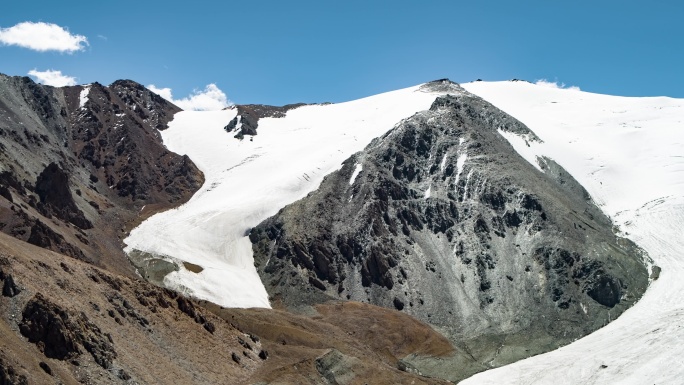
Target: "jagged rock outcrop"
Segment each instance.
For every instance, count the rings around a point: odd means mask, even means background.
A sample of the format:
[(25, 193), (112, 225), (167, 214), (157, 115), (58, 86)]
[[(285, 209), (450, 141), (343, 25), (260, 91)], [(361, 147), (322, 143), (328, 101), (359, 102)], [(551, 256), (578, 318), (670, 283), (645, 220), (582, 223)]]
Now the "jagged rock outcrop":
[(274, 106), (253, 104), (249, 105), (240, 105), (236, 106), (238, 114), (223, 128), (227, 132), (236, 132), (234, 138), (243, 139), (245, 135), (249, 135), (253, 136), (257, 134), (258, 123), (259, 119), (268, 117), (277, 118), (284, 117), (289, 110), (305, 105), (303, 102), (296, 104), (291, 104), (283, 106)]
[(354, 378), (354, 372), (353, 367), (359, 364), (359, 360), (352, 357), (346, 356), (337, 350), (333, 349), (317, 358), (315, 362), (316, 368), (323, 378), (330, 384), (342, 385), (351, 384)]
[(35, 188), (34, 190), (40, 199), (39, 211), (48, 218), (53, 214), (59, 218), (73, 224), (79, 228), (85, 230), (93, 228), (91, 221), (85, 218), (84, 214), (77, 206), (71, 194), (68, 175), (55, 163), (50, 163), (38, 176)]
[(587, 193), (572, 177), (550, 159), (540, 159), (540, 171), (517, 154), (499, 131), (516, 134), (530, 141), (539, 140), (527, 127), (481, 99), (446, 81), (437, 81), (426, 87), (448, 87), (453, 95), (438, 98), (430, 109), (407, 119), (345, 162), (339, 171), (328, 176), (317, 191), (285, 208), (250, 232), (257, 268), (273, 302), (293, 308), (340, 299), (366, 302), (406, 312), (435, 326), (478, 362), (463, 363), (462, 371), (477, 370), (507, 363), (563, 345), (598, 328), (618, 316), (641, 296), (647, 285), (647, 274), (637, 246), (612, 234), (611, 223), (591, 201)]
[(108, 87), (111, 90), (123, 101), (126, 106), (134, 111), (136, 116), (153, 128), (161, 131), (168, 128), (168, 122), (173, 119), (173, 115), (181, 109), (166, 100), (135, 81), (129, 80), (117, 80)]
[(110, 368), (116, 353), (111, 343), (96, 325), (91, 322), (84, 313), (76, 315), (71, 314), (48, 300), (38, 292), (27, 304), (24, 309), (20, 329), (21, 333), (27, 338), (29, 342), (37, 344), (40, 350), (49, 358), (55, 358), (61, 360), (71, 359), (82, 353), (81, 346), (91, 354), (96, 362), (105, 369)]
[(203, 176), (188, 157), (169, 152), (163, 145), (159, 131), (167, 128), (169, 122), (180, 109), (139, 84), (129, 80), (117, 81), (107, 87), (95, 82), (89, 85), (57, 88), (37, 84), (27, 77), (11, 77), (0, 75), (0, 198), (0, 230), (21, 240), (129, 275), (136, 274), (123, 252), (120, 239), (128, 228), (156, 211), (177, 205), (188, 199), (203, 184)]
[(3, 281), (2, 294), (3, 296), (12, 298), (16, 296), (22, 292), (21, 288), (16, 284), (12, 275), (11, 274), (5, 275), (4, 272), (0, 271), (0, 277)]
[(0, 356), (0, 385), (28, 385), (28, 381), (26, 376), (18, 373), (16, 369), (11, 365), (5, 362), (5, 360)]

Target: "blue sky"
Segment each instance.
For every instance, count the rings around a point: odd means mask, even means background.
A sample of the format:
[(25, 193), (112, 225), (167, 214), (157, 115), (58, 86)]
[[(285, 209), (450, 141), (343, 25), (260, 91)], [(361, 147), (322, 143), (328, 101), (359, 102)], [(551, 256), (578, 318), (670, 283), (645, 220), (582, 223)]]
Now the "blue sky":
[(289, 1), (228, 1), (162, 2), (125, 0), (101, 2), (51, 1), (12, 1), (2, 5), (0, 28), (6, 29), (24, 21), (53, 23), (88, 39), (82, 50), (71, 53), (43, 52), (11, 45), (0, 46), (0, 72), (11, 75), (25, 75), (31, 70), (58, 70), (82, 83), (97, 81), (106, 85), (121, 77), (173, 90), (173, 97), (180, 98), (213, 83), (236, 103), (340, 102), (447, 77), (458, 82), (519, 78), (529, 80), (545, 79), (579, 87), (585, 91), (630, 96), (684, 96), (684, 2), (678, 1), (486, 1)]

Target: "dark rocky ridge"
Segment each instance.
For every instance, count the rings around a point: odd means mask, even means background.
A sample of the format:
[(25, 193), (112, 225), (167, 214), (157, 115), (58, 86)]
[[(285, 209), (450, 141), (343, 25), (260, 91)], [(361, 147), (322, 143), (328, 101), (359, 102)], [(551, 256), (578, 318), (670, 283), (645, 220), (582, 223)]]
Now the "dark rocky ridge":
[(258, 123), (259, 119), (268, 117), (275, 118), (279, 118), (284, 117), (289, 110), (297, 108), (307, 104), (303, 103), (291, 104), (283, 106), (276, 106), (253, 104), (236, 106), (238, 112), (237, 116), (230, 121), (223, 129), (227, 132), (236, 132), (234, 138), (243, 139), (245, 135), (249, 135), (253, 136), (257, 134)]
[[(451, 339), (470, 360), (462, 360), (448, 368), (410, 357), (404, 363), (452, 380), (463, 378), (465, 374), (504, 364), (558, 347), (597, 329), (618, 316), (641, 296), (647, 285), (647, 273), (638, 248), (629, 241), (614, 237), (610, 221), (590, 200), (585, 190), (561, 167), (549, 159), (542, 160), (542, 173), (519, 156), (497, 130), (512, 132), (529, 140), (539, 140), (527, 127), (481, 99), (446, 81), (437, 81), (427, 87), (448, 88), (453, 95), (436, 99), (430, 110), (416, 114), (345, 162), (341, 170), (326, 177), (319, 189), (251, 230), (256, 265), (273, 302), (294, 309), (335, 299), (354, 300), (399, 309), (433, 325)], [(350, 179), (358, 163), (364, 167), (350, 186)]]
[[(153, 212), (179, 204), (188, 199), (203, 184), (203, 175), (187, 157), (169, 152), (163, 145), (159, 133), (180, 109), (137, 83), (129, 80), (120, 80), (107, 87), (96, 83), (86, 86), (56, 88), (37, 84), (27, 77), (11, 77), (0, 75), (0, 198), (0, 231), (33, 244), (102, 266), (123, 274), (134, 275), (134, 270), (123, 253), (120, 239), (128, 228)], [(87, 86), (89, 90), (87, 101), (81, 106), (81, 93)]]
[(76, 315), (72, 314), (45, 298), (41, 293), (37, 293), (25, 306), (20, 327), (21, 334), (28, 338), (29, 342), (37, 344), (46, 357), (64, 360), (76, 357), (82, 353), (82, 347), (89, 352), (97, 363), (105, 369), (110, 368), (117, 354), (111, 343), (97, 326), (91, 322), (84, 313)]

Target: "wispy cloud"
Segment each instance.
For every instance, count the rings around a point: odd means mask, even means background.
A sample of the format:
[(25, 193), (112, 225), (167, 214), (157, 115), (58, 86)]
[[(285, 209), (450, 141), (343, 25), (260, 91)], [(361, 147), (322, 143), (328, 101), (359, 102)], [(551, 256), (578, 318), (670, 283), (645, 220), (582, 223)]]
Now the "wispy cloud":
[(0, 43), (7, 45), (13, 45), (22, 47), (41, 52), (48, 51), (56, 51), (70, 53), (82, 50), (89, 44), (85, 36), (72, 34), (66, 29), (55, 24), (40, 22), (22, 22), (12, 27), (6, 28), (0, 28)]
[(180, 99), (174, 99), (173, 97), (171, 88), (159, 88), (154, 85), (148, 85), (147, 88), (161, 96), (165, 99), (173, 103), (184, 110), (192, 110), (203, 111), (220, 110), (228, 106), (234, 104), (226, 97), (228, 96), (213, 83), (208, 85), (202, 90), (196, 90), (187, 97)]
[(64, 75), (61, 71), (55, 70), (38, 71), (35, 69), (28, 72), (28, 76), (29, 75), (36, 78), (37, 82), (47, 85), (56, 87), (71, 86), (76, 85), (76, 78), (71, 76)]
[(541, 86), (552, 88), (560, 89), (564, 89), (580, 91), (580, 88), (577, 86), (568, 86), (567, 87), (565, 83), (559, 83), (557, 80), (552, 82), (545, 79), (540, 79), (535, 81), (535, 84)]

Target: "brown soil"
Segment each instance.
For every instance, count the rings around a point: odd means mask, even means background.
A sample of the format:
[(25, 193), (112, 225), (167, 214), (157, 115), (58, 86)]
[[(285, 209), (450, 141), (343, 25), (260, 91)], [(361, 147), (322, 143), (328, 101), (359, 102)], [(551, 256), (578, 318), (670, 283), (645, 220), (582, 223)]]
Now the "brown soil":
[[(20, 293), (12, 297), (0, 297), (0, 357), (4, 368), (10, 367), (15, 374), (26, 376), (29, 384), (79, 383), (106, 384), (131, 380), (147, 384), (235, 384), (264, 382), (274, 384), (316, 384), (327, 383), (354, 384), (443, 384), (447, 382), (400, 370), (400, 360), (408, 355), (447, 357), (455, 352), (448, 341), (426, 324), (400, 312), (355, 302), (330, 302), (310, 309), (310, 314), (295, 314), (281, 310), (257, 309), (223, 309), (210, 303), (193, 301), (143, 281), (115, 275), (83, 262), (31, 245), (0, 233), (0, 279), (8, 281), (10, 274)], [(22, 325), (41, 319), (41, 317), (63, 318), (58, 329), (70, 341), (60, 359), (54, 357), (64, 339), (43, 336), (34, 344), (20, 330)], [(49, 367), (51, 376), (41, 366), (41, 361)], [(25, 319), (30, 306), (32, 321)]]
[[(0, 268), (5, 276), (10, 273), (22, 292), (14, 297), (0, 297), (0, 354), (5, 366), (10, 366), (18, 373), (26, 376), (30, 384), (54, 384), (56, 380), (66, 384), (86, 383), (97, 384), (124, 383), (127, 377), (139, 383), (154, 384), (198, 384), (241, 383), (266, 362), (256, 356), (261, 349), (260, 344), (252, 343), (257, 353), (248, 358), (243, 356), (244, 347), (237, 340), (249, 338), (230, 324), (172, 292), (157, 287), (145, 282), (114, 275), (82, 262), (19, 241), (4, 234), (0, 234)], [(107, 370), (96, 362), (86, 345), (76, 345), (81, 354), (70, 355), (64, 360), (46, 357), (46, 344), (53, 344), (60, 339), (49, 339), (37, 344), (30, 343), (19, 331), (25, 307), (33, 298), (43, 298), (67, 315), (68, 320), (87, 320), (87, 322), (74, 322), (68, 331), (75, 341), (82, 341), (96, 328), (99, 334), (111, 337), (111, 344), (116, 356)], [(52, 377), (39, 367), (42, 361), (52, 370)], [(243, 357), (238, 365), (232, 358), (233, 353)]]
[(350, 384), (443, 384), (447, 381), (425, 377), (399, 370), (399, 360), (410, 354), (425, 355), (436, 357), (447, 356), (454, 352), (452, 345), (442, 336), (427, 325), (403, 313), (357, 302), (331, 302), (317, 306), (309, 315), (300, 315), (281, 310), (251, 309), (222, 309), (213, 304), (203, 303), (206, 307), (242, 330), (259, 336), (264, 347), (270, 352), (268, 364), (260, 367), (253, 375), (252, 380), (274, 383), (321, 384), (320, 362), (322, 357), (332, 351), (338, 351), (345, 357), (353, 374)]

